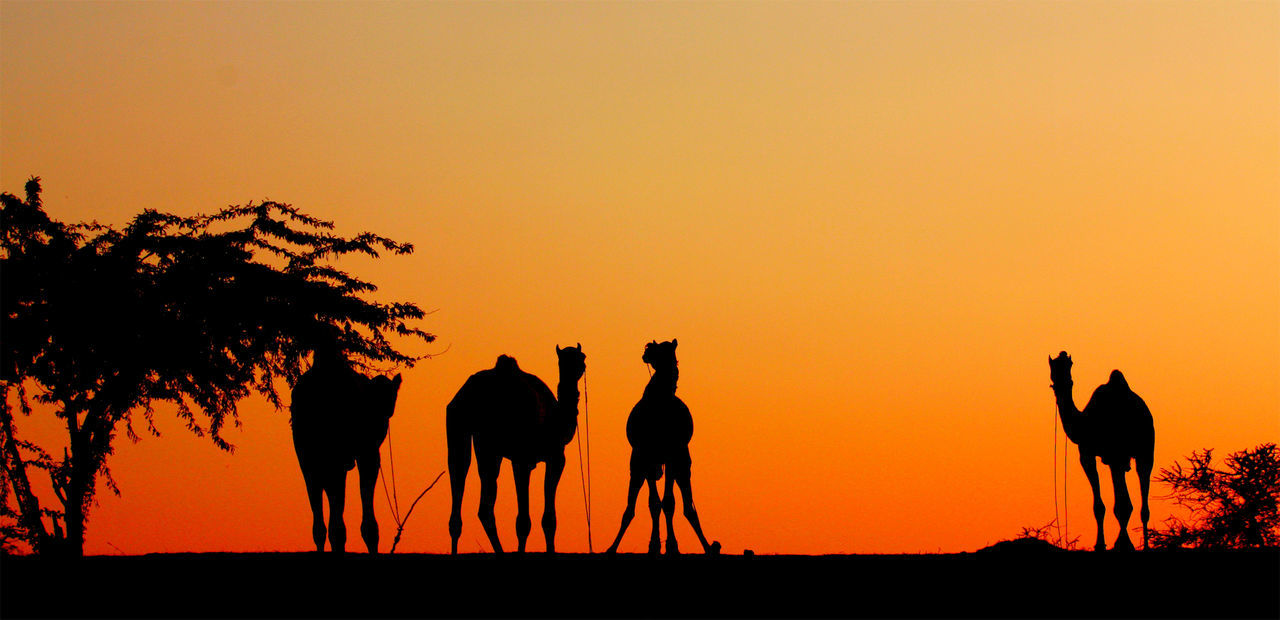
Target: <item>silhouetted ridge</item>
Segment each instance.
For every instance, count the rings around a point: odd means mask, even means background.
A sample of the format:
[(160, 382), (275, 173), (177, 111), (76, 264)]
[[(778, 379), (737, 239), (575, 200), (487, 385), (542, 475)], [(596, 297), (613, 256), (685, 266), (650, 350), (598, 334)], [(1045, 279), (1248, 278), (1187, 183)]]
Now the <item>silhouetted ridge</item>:
[(1066, 550), (1047, 541), (1031, 537), (1024, 537), (1010, 540), (1001, 541), (978, 550), (977, 553), (1033, 553), (1062, 552)]

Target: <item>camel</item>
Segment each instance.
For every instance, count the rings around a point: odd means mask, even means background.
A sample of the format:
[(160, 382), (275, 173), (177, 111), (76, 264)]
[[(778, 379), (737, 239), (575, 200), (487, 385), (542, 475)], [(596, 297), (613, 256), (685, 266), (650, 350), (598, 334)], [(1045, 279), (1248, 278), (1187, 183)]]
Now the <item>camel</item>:
[(524, 553), (531, 526), (529, 511), (530, 474), (538, 463), (545, 463), (543, 528), (547, 553), (555, 553), (554, 539), (556, 528), (555, 494), (565, 464), (564, 449), (576, 433), (579, 397), (578, 382), (585, 372), (585, 358), (580, 342), (576, 347), (556, 348), (559, 368), (558, 399), (541, 379), (520, 369), (515, 359), (505, 355), (499, 356), (494, 368), (481, 371), (469, 377), (446, 408), (446, 423), (449, 474), (452, 494), (451, 515), (449, 521), (452, 554), (456, 554), (462, 529), (461, 506), (473, 445), (481, 484), (479, 518), (495, 553), (503, 553), (494, 517), (498, 474), (503, 457), (511, 461), (518, 506), (516, 525), (519, 552)]
[(328, 532), (331, 550), (336, 553), (345, 552), (346, 532), (343, 516), (347, 473), (357, 466), (362, 509), (361, 534), (369, 553), (377, 554), (379, 534), (373, 506), (374, 487), (380, 468), (380, 447), (386, 437), (401, 382), (399, 373), (392, 379), (382, 376), (369, 378), (353, 370), (344, 356), (333, 347), (316, 351), (312, 367), (302, 376), (292, 390), (291, 422), (294, 445), (306, 486), (313, 518), (313, 538), (317, 552), (323, 552), (326, 532), (323, 511), (323, 497), (328, 496), (330, 514)]
[[(634, 515), (637, 496), (642, 485), (648, 485), (652, 529), (648, 552), (656, 555), (660, 550), (659, 525), (659, 509), (665, 515), (667, 526), (667, 555), (680, 554), (674, 530), (674, 502), (673, 485), (679, 485), (683, 502), (683, 513), (695, 532), (707, 554), (719, 554), (720, 542), (709, 543), (703, 533), (692, 497), (689, 443), (693, 433), (693, 421), (689, 409), (675, 393), (678, 379), (678, 365), (675, 354), (678, 340), (660, 343), (652, 342), (646, 345), (641, 359), (655, 370), (640, 399), (627, 418), (627, 438), (632, 447), (627, 507), (624, 512), (618, 534), (606, 553), (615, 553)], [(665, 469), (665, 496), (659, 498), (657, 480), (663, 477)]]
[(1052, 385), (1063, 428), (1068, 438), (1079, 447), (1080, 462), (1092, 489), (1094, 515), (1097, 523), (1096, 551), (1106, 550), (1103, 529), (1105, 507), (1099, 491), (1099, 478), (1095, 459), (1099, 457), (1110, 468), (1115, 496), (1113, 512), (1120, 526), (1119, 534), (1112, 549), (1122, 551), (1135, 549), (1128, 533), (1128, 524), (1133, 508), (1125, 481), (1131, 459), (1135, 463), (1142, 497), (1141, 516), (1143, 535), (1143, 548), (1147, 549), (1149, 512), (1148, 499), (1151, 473), (1153, 468), (1155, 435), (1152, 415), (1144, 401), (1132, 391), (1120, 370), (1112, 370), (1108, 382), (1096, 389), (1082, 413), (1076, 407), (1072, 396), (1071, 357), (1064, 351), (1050, 361)]

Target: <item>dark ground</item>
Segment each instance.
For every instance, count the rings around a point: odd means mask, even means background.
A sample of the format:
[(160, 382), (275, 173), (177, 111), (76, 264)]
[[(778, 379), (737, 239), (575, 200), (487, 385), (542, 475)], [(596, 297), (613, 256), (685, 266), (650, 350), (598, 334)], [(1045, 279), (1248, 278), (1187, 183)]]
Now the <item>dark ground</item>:
[(320, 556), (304, 553), (238, 554), (178, 554), (89, 557), (77, 562), (55, 562), (29, 557), (0, 558), (0, 617), (35, 617), (874, 617), (1280, 617), (1280, 551), (1234, 552), (1154, 552), (1119, 554), (1008, 549), (988, 552), (943, 555), (651, 557), (625, 554), (614, 558), (576, 554), (511, 556), (471, 555)]

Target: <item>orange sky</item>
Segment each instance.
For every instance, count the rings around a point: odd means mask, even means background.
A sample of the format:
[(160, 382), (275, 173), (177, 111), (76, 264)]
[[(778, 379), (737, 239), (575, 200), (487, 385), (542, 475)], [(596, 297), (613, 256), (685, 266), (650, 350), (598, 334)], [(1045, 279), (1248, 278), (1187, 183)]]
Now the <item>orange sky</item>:
[[(391, 431), (401, 499), (405, 504), (445, 467), (444, 406), (467, 377), (506, 352), (554, 386), (554, 346), (581, 342), (588, 357), (595, 550), (610, 542), (623, 507), (627, 472), (625, 418), (649, 377), (640, 356), (644, 342), (680, 338), (680, 394), (695, 415), (693, 483), (704, 529), (733, 553), (955, 552), (976, 549), (1054, 519), (1053, 404), (1046, 357), (1064, 348), (1074, 355), (1078, 405), (1118, 367), (1156, 416), (1158, 468), (1201, 447), (1227, 454), (1280, 436), (1280, 3), (967, 2), (721, 3), (67, 3), (0, 2), (0, 188), (17, 194), (30, 174), (44, 178), (46, 208), (57, 218), (121, 224), (146, 206), (187, 214), (270, 197), (336, 221), (346, 234), (368, 229), (417, 245), (415, 255), (343, 264), (382, 287), (378, 295), (439, 310), (424, 323), (448, 352), (409, 371)], [(298, 550), (310, 548), (310, 518), (288, 431), (288, 416), (255, 399), (244, 403), (233, 456), (159, 415), (163, 439), (120, 440), (110, 464), (124, 496), (101, 493), (88, 528), (88, 553)], [(445, 481), (420, 504), (403, 536), (402, 551), (448, 552)], [(559, 494), (559, 550), (586, 551), (587, 539), (575, 442)], [(1093, 540), (1088, 489), (1072, 452), (1068, 493), (1071, 532)], [(475, 514), (479, 488), (472, 468), (461, 549), (489, 549)], [(504, 545), (514, 548), (513, 493), (505, 464), (497, 504)], [(26, 439), (55, 438), (56, 425), (35, 417), (18, 421)], [(643, 551), (648, 529), (642, 515), (622, 550)], [(384, 500), (378, 499), (385, 550), (395, 532)], [(347, 520), (355, 549), (358, 504), (351, 500)], [(1156, 500), (1153, 524), (1174, 508)], [(686, 550), (697, 543), (681, 520)]]

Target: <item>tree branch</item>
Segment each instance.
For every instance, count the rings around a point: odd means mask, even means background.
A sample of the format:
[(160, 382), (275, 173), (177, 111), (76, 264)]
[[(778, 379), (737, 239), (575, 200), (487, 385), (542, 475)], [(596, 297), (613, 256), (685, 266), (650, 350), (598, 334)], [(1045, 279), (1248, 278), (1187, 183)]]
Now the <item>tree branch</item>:
[(3, 462), (5, 476), (17, 497), (20, 521), (28, 536), (27, 541), (38, 554), (50, 538), (41, 519), (42, 510), (38, 500), (32, 491), (25, 464), (18, 450), (12, 411), (8, 402), (9, 382), (2, 382), (0, 386), (0, 441), (0, 458)]

